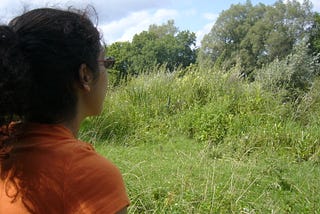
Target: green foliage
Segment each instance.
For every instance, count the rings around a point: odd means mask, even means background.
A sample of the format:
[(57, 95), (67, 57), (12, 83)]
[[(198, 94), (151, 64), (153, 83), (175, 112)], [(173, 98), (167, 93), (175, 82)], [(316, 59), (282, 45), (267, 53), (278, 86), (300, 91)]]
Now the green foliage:
[(311, 30), (310, 36), (310, 40), (311, 50), (315, 53), (320, 53), (320, 14), (315, 12), (313, 22), (310, 32)]
[(222, 142), (225, 136), (231, 120), (232, 115), (229, 115), (228, 108), (227, 106), (223, 106), (223, 101), (218, 101), (219, 105), (207, 105), (200, 108), (194, 108), (192, 111), (186, 112), (186, 115), (184, 115), (180, 125), (182, 129), (186, 131), (188, 136), (197, 140), (202, 141), (207, 141), (209, 140), (218, 143)]
[(188, 31), (179, 31), (174, 25), (174, 21), (170, 19), (167, 23), (159, 26), (155, 25), (151, 25), (148, 30), (134, 36), (132, 42), (118, 42), (110, 45), (107, 49), (107, 54), (116, 57), (116, 63), (113, 72), (115, 77), (114, 77), (113, 85), (119, 85), (121, 80), (127, 80), (127, 76), (137, 75), (145, 72), (149, 72), (150, 68), (157, 66), (164, 66), (168, 71), (173, 72), (177, 67), (185, 68), (196, 61), (196, 53), (195, 44), (196, 38), (195, 33)]
[[(316, 121), (310, 119), (306, 122), (308, 111), (302, 109), (309, 103), (304, 100), (314, 96), (314, 89), (307, 93), (303, 89), (299, 95), (300, 102), (284, 102), (291, 94), (295, 95), (296, 91), (292, 92), (289, 86), (302, 82), (293, 78), (295, 72), (299, 72), (302, 68), (295, 70), (293, 65), (297, 66), (305, 60), (293, 55), (289, 62), (283, 61), (274, 64), (260, 72), (263, 76), (259, 76), (258, 81), (251, 83), (247, 83), (239, 78), (236, 69), (228, 74), (195, 69), (184, 73), (184, 71), (167, 73), (165, 67), (155, 67), (159, 70), (158, 74), (154, 71), (131, 80), (125, 85), (110, 92), (105, 104), (106, 108), (101, 117), (88, 119), (84, 125), (82, 134), (84, 138), (100, 141), (106, 140), (128, 145), (146, 142), (156, 142), (162, 139), (168, 139), (176, 135), (183, 135), (201, 142), (207, 142), (220, 148), (233, 148), (232, 153), (225, 152), (233, 157), (240, 157), (252, 148), (270, 146), (274, 148), (283, 147), (291, 147), (293, 155), (308, 160), (316, 154), (318, 145), (317, 135), (305, 137), (304, 130), (310, 130), (313, 134), (315, 129), (308, 123)], [(274, 69), (275, 77), (269, 76), (270, 69)], [(303, 81), (308, 76), (307, 70), (303, 70), (306, 76), (301, 77)], [(94, 126), (95, 130), (84, 131)], [(309, 127), (305, 127), (306, 123)]]
[(176, 32), (177, 30), (173, 26), (173, 21), (168, 21), (168, 24), (160, 26), (152, 25), (148, 32), (144, 32), (140, 34), (134, 36), (132, 43), (134, 54), (132, 59), (133, 63), (134, 70), (138, 73), (156, 65), (165, 65), (168, 70), (172, 72), (176, 68), (180, 66), (184, 68), (192, 63), (194, 63), (196, 59), (195, 50), (191, 48), (195, 45), (196, 38), (194, 33), (187, 31)]
[(116, 61), (113, 69), (109, 71), (109, 82), (113, 85), (119, 85), (121, 80), (126, 80), (129, 74), (133, 75), (132, 71), (133, 72), (130, 68), (131, 64), (132, 64), (131, 53), (131, 43), (127, 42), (116, 42), (107, 47), (107, 55), (115, 57)]
[(149, 30), (148, 31), (149, 33), (153, 33), (159, 37), (162, 37), (166, 35), (170, 35), (173, 36), (179, 32), (178, 28), (175, 26), (174, 21), (175, 20), (168, 20), (167, 23), (160, 26), (154, 24), (149, 26)]
[(308, 54), (309, 50), (305, 44), (301, 43), (295, 47), (292, 54), (288, 55), (285, 59), (281, 60), (275, 60), (260, 70), (256, 70), (256, 75), (255, 79), (263, 85), (266, 89), (275, 93), (280, 93), (283, 95), (284, 101), (288, 102), (300, 102), (302, 96), (309, 90), (312, 85), (313, 81), (315, 77), (319, 76), (320, 72), (320, 67), (319, 60), (317, 56), (313, 56)]
[(257, 68), (260, 68), (276, 59), (282, 59), (292, 52), (294, 46), (304, 40), (309, 33), (308, 28), (312, 22), (311, 2), (307, 1), (300, 3), (295, 0), (286, 2), (278, 1), (273, 6), (268, 6), (261, 4), (253, 6), (249, 0), (244, 4), (233, 5), (227, 10), (221, 13), (209, 34), (205, 35), (201, 43), (202, 45), (199, 52), (198, 59), (199, 64), (203, 64), (212, 63), (220, 69), (228, 70), (239, 63), (241, 68), (241, 73), (248, 75)]
[[(230, 57), (235, 50), (236, 51), (239, 47), (240, 42), (245, 35), (245, 32), (249, 31), (249, 26), (245, 23), (247, 14), (252, 8), (251, 2), (248, 2), (244, 5), (239, 4), (237, 5), (232, 5), (230, 9), (221, 13), (209, 34), (205, 35), (201, 43), (201, 48), (199, 54), (199, 59), (200, 63), (205, 60), (209, 58), (213, 62), (220, 58), (224, 63), (228, 63), (224, 66), (228, 69), (235, 64), (236, 57), (230, 58)], [(227, 58), (231, 59), (228, 61), (226, 61)]]

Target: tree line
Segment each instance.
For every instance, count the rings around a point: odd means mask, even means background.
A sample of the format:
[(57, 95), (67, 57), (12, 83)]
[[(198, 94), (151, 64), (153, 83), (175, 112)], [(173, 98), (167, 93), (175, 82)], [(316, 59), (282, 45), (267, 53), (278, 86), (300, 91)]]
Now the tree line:
[(276, 60), (280, 60), (284, 59), (294, 51), (297, 46), (302, 45), (306, 47), (310, 56), (314, 56), (320, 52), (320, 14), (312, 11), (313, 7), (310, 1), (305, 0), (301, 3), (296, 0), (292, 0), (285, 3), (281, 0), (277, 1), (272, 5), (265, 5), (261, 3), (254, 5), (249, 0), (245, 3), (232, 5), (228, 10), (222, 11), (209, 33), (205, 35), (201, 42), (201, 46), (196, 48), (196, 37), (195, 33), (188, 31), (180, 31), (175, 25), (173, 20), (168, 20), (167, 23), (160, 25), (150, 25), (148, 30), (135, 35), (131, 42), (116, 42), (107, 47), (108, 55), (116, 57), (116, 63), (113, 71), (115, 78), (114, 84), (118, 84), (121, 80), (125, 80), (128, 76), (137, 75), (141, 73), (149, 71), (156, 66), (165, 66), (166, 70), (171, 72), (178, 68), (185, 68), (193, 64), (204, 67), (214, 68), (227, 71), (236, 65), (241, 69), (240, 73), (244, 76), (253, 77), (256, 70)]

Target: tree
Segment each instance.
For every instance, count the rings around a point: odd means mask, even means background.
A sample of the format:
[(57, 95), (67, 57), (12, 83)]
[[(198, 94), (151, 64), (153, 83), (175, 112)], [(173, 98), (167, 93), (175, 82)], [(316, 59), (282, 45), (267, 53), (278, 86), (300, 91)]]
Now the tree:
[(106, 51), (109, 57), (110, 56), (115, 57), (116, 61), (114, 66), (112, 70), (111, 71), (111, 82), (113, 82), (113, 84), (118, 85), (122, 78), (123, 79), (127, 80), (126, 79), (128, 75), (131, 71), (130, 68), (132, 64), (131, 55), (132, 50), (131, 52), (132, 46), (131, 48), (131, 43), (127, 42), (116, 42), (108, 46)]
[(154, 24), (149, 26), (149, 30), (148, 31), (149, 33), (153, 33), (159, 37), (159, 38), (164, 36), (166, 35), (170, 35), (174, 36), (179, 31), (177, 27), (174, 24), (174, 20), (168, 20), (167, 23), (159, 26)]
[(108, 47), (108, 55), (112, 55), (116, 57), (116, 62), (114, 70), (117, 74), (117, 79), (114, 83), (118, 84), (121, 79), (126, 79), (127, 75), (137, 75), (145, 71), (149, 71), (154, 67), (159, 65), (161, 66), (165, 66), (167, 70), (171, 72), (178, 67), (186, 67), (195, 62), (196, 60), (196, 53), (195, 44), (196, 38), (195, 33), (187, 31), (179, 31), (174, 25), (174, 20), (169, 20), (166, 24), (160, 25), (150, 25), (149, 30), (141, 32), (142, 33), (134, 35), (132, 42), (120, 43), (115, 43)]
[(249, 12), (252, 8), (252, 4), (248, 1), (245, 5), (239, 4), (235, 5), (231, 5), (230, 9), (222, 12), (218, 18), (216, 22), (212, 28), (209, 34), (205, 35), (201, 43), (201, 48), (199, 54), (199, 61), (213, 62), (217, 61), (222, 64), (224, 64), (223, 66), (228, 68), (235, 64), (236, 60), (236, 57), (230, 58), (239, 48), (240, 43), (246, 34), (249, 29), (246, 22), (246, 18)]
[(222, 12), (210, 32), (203, 38), (198, 60), (200, 64), (210, 64), (222, 69), (227, 70), (239, 63), (240, 64), (241, 72), (247, 75), (256, 69), (266, 64), (271, 62), (275, 59), (282, 59), (292, 52), (294, 46), (304, 41), (308, 33), (307, 27), (311, 25), (312, 17), (312, 6), (310, 2), (305, 0), (302, 4), (295, 0), (285, 2), (277, 1), (273, 6), (267, 6), (260, 3), (254, 7), (249, 0), (244, 4), (233, 5), (227, 10)]
[(156, 56), (154, 48), (154, 43), (158, 38), (156, 34), (152, 32), (144, 31), (143, 32), (134, 36), (131, 44), (132, 46), (132, 51), (131, 55), (132, 57), (131, 59), (133, 63), (131, 68), (133, 72), (138, 74), (144, 72), (145, 70), (155, 66), (157, 62)]
[(315, 12), (313, 22), (310, 32), (310, 45), (311, 51), (315, 54), (316, 54), (320, 53), (320, 14)]
[(177, 44), (176, 53), (173, 54), (177, 57), (175, 61), (179, 63), (175, 65), (177, 66), (188, 67), (191, 63), (195, 63), (197, 55), (196, 56), (196, 52), (195, 45), (196, 37), (195, 33), (188, 31), (181, 31), (183, 32), (179, 32), (175, 38), (176, 38)]

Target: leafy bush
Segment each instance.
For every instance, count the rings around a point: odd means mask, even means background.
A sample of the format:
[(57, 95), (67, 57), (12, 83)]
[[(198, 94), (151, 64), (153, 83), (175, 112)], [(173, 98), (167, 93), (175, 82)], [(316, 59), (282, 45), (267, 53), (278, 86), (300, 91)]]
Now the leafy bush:
[(314, 57), (309, 55), (309, 50), (306, 45), (307, 44), (302, 43), (297, 45), (294, 50), (292, 54), (288, 55), (284, 60), (279, 60), (277, 59), (263, 68), (256, 71), (256, 79), (266, 90), (271, 91), (275, 93), (279, 93), (283, 94), (284, 101), (294, 102), (297, 101), (299, 102), (301, 98), (310, 88), (315, 77), (320, 74), (320, 66), (319, 61), (317, 56)]

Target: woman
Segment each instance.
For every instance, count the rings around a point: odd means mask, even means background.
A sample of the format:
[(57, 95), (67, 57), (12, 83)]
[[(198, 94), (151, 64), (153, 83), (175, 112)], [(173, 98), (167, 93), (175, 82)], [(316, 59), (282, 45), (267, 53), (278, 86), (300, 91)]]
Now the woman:
[(92, 146), (77, 139), (78, 130), (81, 122), (85, 117), (100, 114), (107, 87), (107, 75), (105, 71), (113, 62), (104, 59), (104, 49), (101, 45), (99, 32), (88, 18), (85, 13), (44, 8), (30, 11), (12, 20), (8, 26), (0, 26), (0, 88), (1, 92), (0, 109), (0, 214), (49, 213), (59, 214), (64, 213), (125, 213), (129, 202), (120, 172), (113, 164), (95, 152)]

